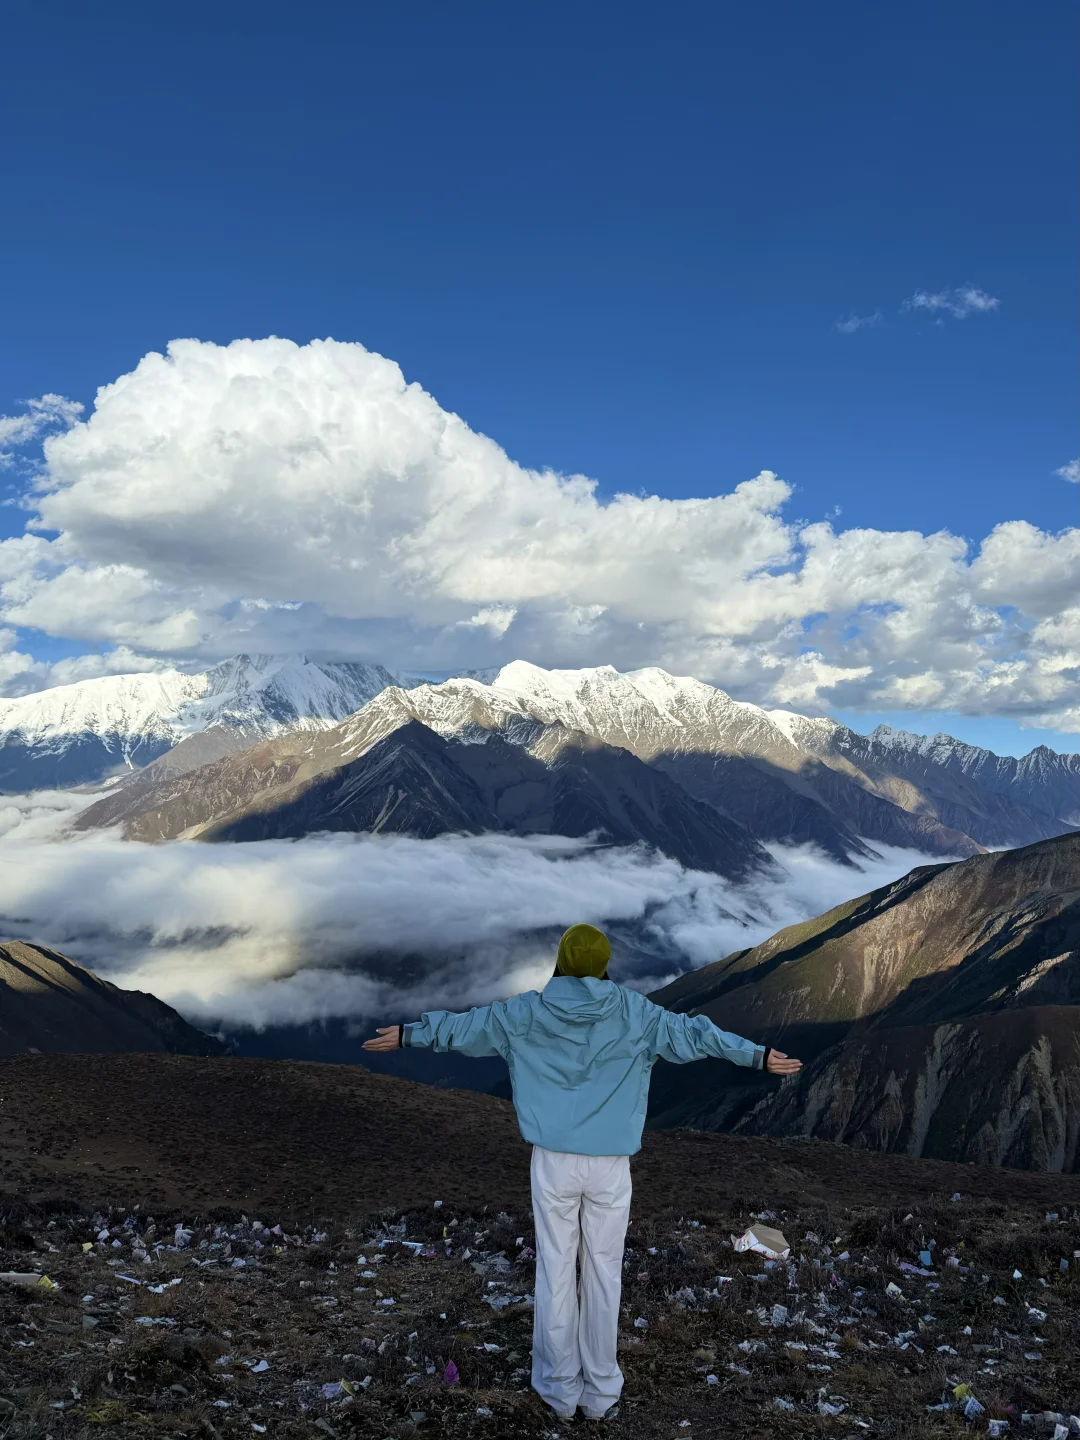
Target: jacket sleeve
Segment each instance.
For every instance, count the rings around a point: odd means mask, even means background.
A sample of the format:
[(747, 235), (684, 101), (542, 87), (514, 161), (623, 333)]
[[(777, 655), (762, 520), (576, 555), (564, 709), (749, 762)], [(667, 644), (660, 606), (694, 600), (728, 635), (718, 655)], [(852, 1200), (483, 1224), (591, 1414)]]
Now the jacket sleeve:
[(425, 1012), (420, 1021), (402, 1026), (402, 1046), (407, 1047), (430, 1047), (439, 1052), (453, 1051), (475, 1057), (500, 1055), (506, 1058), (509, 1052), (511, 1027), (505, 1001), (459, 1013), (439, 1011)]
[(653, 1054), (674, 1063), (685, 1063), (712, 1057), (724, 1059), (740, 1066), (763, 1069), (765, 1048), (737, 1035), (719, 1029), (704, 1015), (693, 1016), (672, 1012), (656, 1007), (660, 1012), (653, 1039)]

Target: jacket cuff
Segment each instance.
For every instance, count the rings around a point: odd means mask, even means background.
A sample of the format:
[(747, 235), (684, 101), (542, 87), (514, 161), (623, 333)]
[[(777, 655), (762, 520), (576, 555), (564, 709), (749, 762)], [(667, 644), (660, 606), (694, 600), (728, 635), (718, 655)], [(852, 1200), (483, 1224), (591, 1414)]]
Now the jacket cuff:
[(399, 1048), (411, 1048), (412, 1043), (411, 1036), (413, 1025), (409, 1024), (404, 1024), (400, 1026), (400, 1037)]
[(771, 1047), (765, 1047), (757, 1046), (754, 1051), (753, 1068), (764, 1070)]

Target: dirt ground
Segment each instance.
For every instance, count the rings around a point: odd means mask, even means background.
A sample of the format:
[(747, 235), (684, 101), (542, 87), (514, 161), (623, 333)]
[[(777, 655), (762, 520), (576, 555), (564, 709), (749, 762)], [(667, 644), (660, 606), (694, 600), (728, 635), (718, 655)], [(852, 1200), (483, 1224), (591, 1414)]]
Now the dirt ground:
[[(438, 1199), (453, 1205), (527, 1208), (529, 1148), (521, 1140), (510, 1103), (472, 1092), (442, 1090), (374, 1074), (359, 1067), (268, 1060), (137, 1054), (79, 1056), (52, 1054), (0, 1060), (0, 1191), (31, 1200), (64, 1199), (85, 1205), (142, 1203), (201, 1212), (221, 1206), (270, 1213), (291, 1224), (350, 1219), (386, 1208), (423, 1207)], [(1080, 1176), (1047, 1175), (872, 1154), (825, 1142), (763, 1139), (678, 1131), (649, 1133), (633, 1165), (635, 1213), (642, 1215), (741, 1204), (752, 1208), (840, 1199), (846, 1204), (901, 1203), (953, 1193), (1049, 1208), (1080, 1204)]]
[[(345, 1067), (152, 1055), (26, 1057), (0, 1063), (0, 1271), (47, 1276), (51, 1286), (0, 1280), (0, 1435), (15, 1440), (178, 1437), (459, 1437), (570, 1440), (571, 1432), (528, 1389), (534, 1241), (527, 1203), (527, 1154), (506, 1103), (480, 1095), (432, 1090)], [(751, 1437), (987, 1435), (990, 1419), (1008, 1421), (1010, 1435), (1050, 1434), (1080, 1407), (1080, 1181), (866, 1154), (816, 1142), (770, 1141), (676, 1132), (650, 1136), (635, 1164), (635, 1203), (626, 1256), (620, 1348), (627, 1388), (617, 1417), (595, 1429), (618, 1440), (710, 1440), (720, 1433)], [(791, 1257), (774, 1264), (730, 1244), (762, 1212), (791, 1242)]]

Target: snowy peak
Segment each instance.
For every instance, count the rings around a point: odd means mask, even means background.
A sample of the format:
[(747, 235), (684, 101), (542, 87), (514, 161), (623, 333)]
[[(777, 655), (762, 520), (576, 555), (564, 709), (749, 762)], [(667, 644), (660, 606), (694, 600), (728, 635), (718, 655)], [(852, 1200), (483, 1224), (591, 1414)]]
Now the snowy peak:
[(989, 750), (967, 744), (942, 733), (926, 738), (880, 725), (865, 743), (877, 757), (883, 754), (894, 767), (909, 774), (930, 769), (974, 782), (996, 795), (1024, 805), (1044, 815), (1056, 817), (1063, 825), (1080, 828), (1080, 754), (1060, 754), (1041, 744), (1022, 757), (1000, 756)]
[(776, 709), (767, 712), (769, 719), (797, 747), (815, 753), (824, 753), (834, 746), (842, 733), (849, 733), (846, 727), (831, 719), (823, 717), (815, 718), (806, 717), (792, 712)]
[(174, 669), (154, 672), (100, 677), (37, 692), (14, 699), (0, 700), (0, 735), (6, 742), (15, 737), (27, 744), (58, 742), (81, 735), (131, 734), (164, 739), (171, 735), (170, 720), (205, 693), (205, 676), (188, 675)]
[(521, 703), (535, 719), (592, 735), (648, 759), (663, 753), (734, 753), (768, 751), (793, 761), (796, 755), (789, 739), (760, 707), (735, 700), (721, 690), (690, 677), (677, 677), (655, 667), (622, 674), (609, 666), (577, 670), (547, 670), (522, 662), (515, 662), (501, 669), (491, 688)]
[[(662, 766), (675, 762), (684, 774), (687, 757), (715, 757), (716, 764), (747, 760), (758, 767), (757, 778), (741, 772), (748, 786), (763, 795), (761, 775), (788, 776), (793, 787), (805, 796), (808, 785), (823, 805), (865, 838), (926, 849), (932, 840), (918, 826), (938, 827), (933, 840), (938, 853), (970, 853), (971, 845), (1003, 846), (1029, 843), (1080, 825), (1080, 756), (1057, 756), (1041, 747), (1022, 760), (998, 756), (945, 735), (923, 737), (880, 727), (869, 738), (829, 718), (813, 718), (736, 701), (724, 692), (692, 678), (673, 676), (658, 667), (622, 674), (609, 666), (578, 670), (547, 670), (517, 661), (501, 669), (491, 688), (540, 722), (593, 736)], [(724, 809), (733, 806), (734, 771), (729, 770), (713, 801)], [(897, 810), (917, 818), (897, 822)], [(693, 784), (706, 784), (699, 767)]]
[(174, 669), (101, 677), (0, 702), (0, 789), (16, 790), (92, 783), (120, 770), (143, 766), (181, 742), (215, 727), (225, 727), (255, 739), (291, 729), (320, 729), (340, 723), (395, 680), (382, 666), (345, 662), (315, 663), (302, 656), (259, 656), (239, 655), (195, 675)]
[(674, 677), (657, 668), (622, 674), (611, 667), (548, 671), (525, 662), (515, 662), (499, 671), (490, 685), (470, 677), (385, 689), (350, 720), (347, 730), (358, 755), (399, 726), (415, 719), (447, 738), (496, 731), (530, 745), (538, 726), (557, 727), (560, 732), (599, 740), (648, 759), (664, 754), (694, 753), (735, 754), (767, 752), (795, 763), (799, 754), (761, 708), (733, 700), (723, 692), (689, 677)]
[(988, 766), (1002, 768), (1015, 775), (1026, 774), (1033, 776), (1062, 770), (1080, 772), (1080, 755), (1059, 753), (1044, 745), (1037, 746), (1022, 757), (1000, 756), (991, 750), (966, 743), (942, 732), (929, 736), (922, 736), (880, 723), (870, 734), (868, 741), (884, 749), (926, 757), (941, 761), (953, 758), (968, 772)]
[(239, 655), (202, 673), (190, 674), (173, 669), (91, 679), (0, 702), (0, 737), (6, 740), (16, 736), (25, 744), (57, 743), (82, 735), (154, 738), (174, 742), (217, 723), (252, 725), (270, 733), (287, 726), (335, 724), (363, 705), (395, 678), (380, 666), (349, 663), (316, 664), (303, 657)]
[(339, 723), (395, 681), (395, 677), (381, 666), (350, 662), (313, 662), (304, 657), (240, 656), (225, 662), (205, 674), (206, 693), (177, 716), (177, 727), (185, 734), (195, 733), (213, 724), (238, 724), (269, 735), (290, 728), (322, 728)]
[(413, 721), (418, 721), (445, 738), (463, 738), (476, 729), (482, 733), (482, 738), (494, 731), (508, 732), (517, 721), (532, 721), (526, 708), (509, 695), (498, 692), (482, 682), (471, 678), (456, 678), (440, 683), (423, 683), (407, 689), (398, 685), (388, 686), (341, 726), (343, 754), (350, 760), (355, 759), (397, 729)]
[(931, 737), (895, 729), (887, 724), (879, 724), (868, 737), (871, 742), (890, 749), (904, 750), (923, 755), (949, 754), (961, 757), (966, 765), (990, 762), (1037, 771), (1064, 765), (1068, 768), (1076, 768), (1080, 755), (1058, 752), (1043, 744), (1037, 745), (1023, 757), (1000, 756), (991, 750), (964, 742), (943, 732), (938, 732)]
[(999, 759), (992, 752), (960, 741), (942, 732), (928, 737), (897, 729), (882, 723), (872, 731), (869, 737), (870, 742), (883, 748), (926, 756), (956, 755), (970, 760)]

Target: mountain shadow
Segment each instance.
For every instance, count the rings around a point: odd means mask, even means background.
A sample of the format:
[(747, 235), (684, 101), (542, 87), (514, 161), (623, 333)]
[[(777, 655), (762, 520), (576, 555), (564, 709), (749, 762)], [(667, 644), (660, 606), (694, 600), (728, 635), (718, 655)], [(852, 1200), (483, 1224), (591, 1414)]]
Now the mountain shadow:
[(943, 825), (930, 815), (915, 815), (861, 787), (855, 780), (811, 759), (795, 772), (760, 757), (682, 751), (656, 755), (648, 762), (676, 779), (686, 790), (746, 826), (762, 841), (790, 845), (813, 845), (838, 862), (852, 865), (875, 854), (868, 840), (956, 859), (982, 852), (982, 847), (967, 834)]
[(204, 829), (201, 839), (238, 841), (296, 836), (323, 830), (402, 832), (426, 838), (443, 833), (504, 831), (520, 835), (543, 834), (581, 838), (594, 834), (617, 846), (646, 843), (689, 868), (740, 878), (752, 870), (776, 870), (770, 856), (746, 830), (624, 750), (594, 742), (567, 742), (550, 765), (490, 732), (481, 744), (449, 740), (413, 720), (360, 757), (314, 779), (297, 781), (287, 791), (264, 794), (240, 816), (222, 818)]
[(739, 879), (753, 872), (780, 873), (765, 848), (743, 827), (627, 751), (565, 733), (551, 737), (546, 761), (489, 730), (469, 739), (446, 738), (413, 719), (358, 754), (351, 727), (272, 740), (100, 802), (78, 817), (78, 829), (125, 819), (125, 836), (146, 841), (180, 838), (235, 842), (294, 837), (329, 831), (409, 834), (423, 839), (450, 833), (505, 832), (520, 835), (599, 836), (606, 843), (623, 846), (644, 843), (690, 868)]

